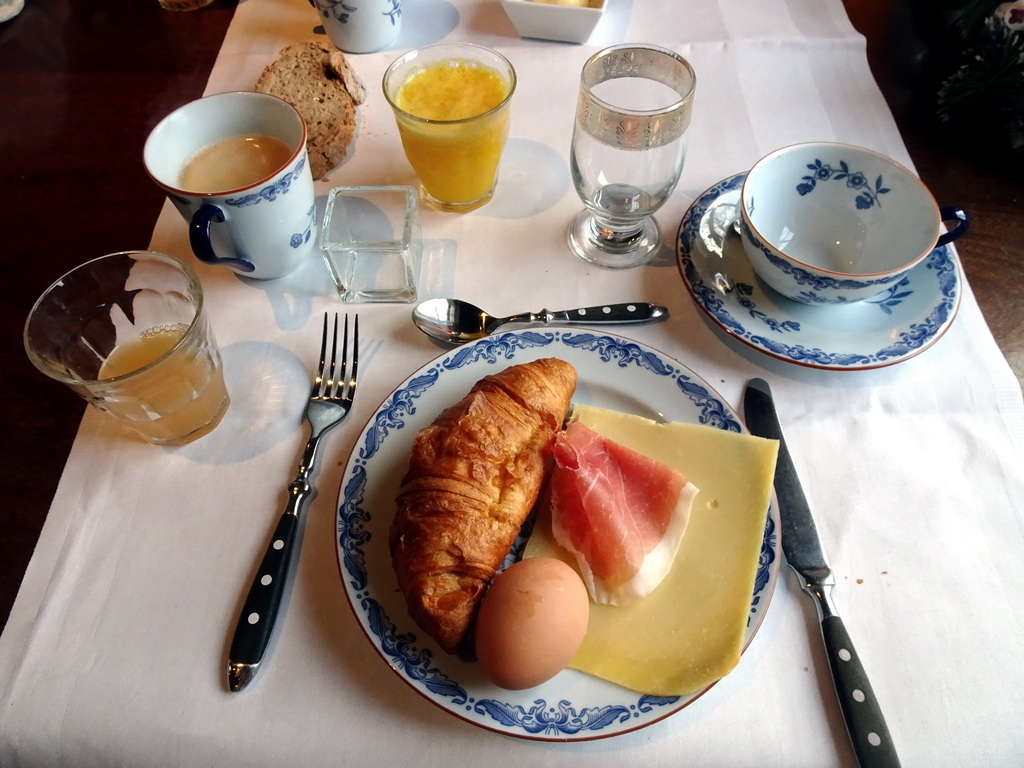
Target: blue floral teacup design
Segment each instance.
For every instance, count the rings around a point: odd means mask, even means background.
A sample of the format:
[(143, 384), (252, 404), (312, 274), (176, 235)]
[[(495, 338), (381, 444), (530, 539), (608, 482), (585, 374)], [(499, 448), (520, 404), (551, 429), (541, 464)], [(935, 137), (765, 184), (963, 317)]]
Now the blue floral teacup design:
[[(909, 170), (889, 158), (866, 149), (838, 143), (816, 142), (793, 145), (774, 151), (757, 162), (745, 178), (741, 193), (740, 225), (744, 249), (759, 278), (786, 298), (809, 304), (844, 304), (870, 299), (895, 284), (936, 247), (952, 241), (967, 231), (968, 216), (961, 208), (939, 208), (927, 187)], [(940, 231), (943, 221), (957, 221), (949, 232)]]

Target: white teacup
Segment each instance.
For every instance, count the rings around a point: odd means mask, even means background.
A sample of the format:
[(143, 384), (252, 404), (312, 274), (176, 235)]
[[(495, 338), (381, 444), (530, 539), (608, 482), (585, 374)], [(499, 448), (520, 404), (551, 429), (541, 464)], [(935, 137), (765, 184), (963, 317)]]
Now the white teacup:
[(354, 53), (365, 53), (382, 50), (392, 45), (400, 34), (402, 21), (401, 0), (360, 0), (354, 3), (340, 0), (309, 0), (321, 16), (326, 33), (334, 45), (343, 51)]
[(315, 193), (306, 148), (306, 127), (298, 110), (277, 97), (255, 92), (229, 92), (205, 97), (184, 105), (167, 116), (153, 129), (144, 147), (144, 162), (149, 175), (163, 190), (189, 224), (191, 246), (197, 258), (206, 263), (225, 265), (243, 275), (266, 280), (281, 277), (295, 271), (314, 250), (316, 236)]
[[(951, 242), (968, 230), (968, 215), (959, 208), (939, 208), (930, 192), (915, 174), (891, 159), (863, 148), (838, 143), (816, 142), (783, 147), (759, 160), (747, 174), (741, 192), (741, 223), (743, 246), (753, 268), (762, 280), (785, 297), (808, 304), (843, 304), (869, 299), (894, 284), (938, 246)], [(941, 222), (958, 220), (949, 232), (941, 233)]]

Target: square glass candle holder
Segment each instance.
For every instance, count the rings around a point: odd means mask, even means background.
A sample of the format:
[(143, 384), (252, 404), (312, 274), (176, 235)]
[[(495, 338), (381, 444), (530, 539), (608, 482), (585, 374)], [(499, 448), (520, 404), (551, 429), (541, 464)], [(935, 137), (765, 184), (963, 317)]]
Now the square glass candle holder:
[(337, 287), (341, 301), (353, 303), (410, 303), (417, 299), (417, 278), (420, 265), (422, 245), (419, 231), (417, 190), (410, 186), (354, 186), (333, 188), (329, 193), (319, 240), (320, 248)]

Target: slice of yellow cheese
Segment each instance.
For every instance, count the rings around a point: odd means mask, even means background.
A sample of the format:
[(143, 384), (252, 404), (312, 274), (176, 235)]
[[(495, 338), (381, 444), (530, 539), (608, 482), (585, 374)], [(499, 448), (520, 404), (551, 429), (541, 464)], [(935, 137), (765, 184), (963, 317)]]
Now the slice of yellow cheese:
[[(570, 667), (640, 692), (655, 695), (683, 695), (700, 690), (723, 677), (738, 664), (743, 644), (770, 499), (778, 444), (774, 441), (693, 424), (659, 423), (629, 414), (576, 405), (572, 416), (601, 435), (676, 468), (700, 489), (692, 507), (689, 525), (672, 568), (661, 585), (641, 601), (622, 607), (591, 604), (588, 632)], [(575, 567), (573, 556), (559, 546), (552, 538), (549, 513), (543, 509), (523, 556), (555, 556)]]

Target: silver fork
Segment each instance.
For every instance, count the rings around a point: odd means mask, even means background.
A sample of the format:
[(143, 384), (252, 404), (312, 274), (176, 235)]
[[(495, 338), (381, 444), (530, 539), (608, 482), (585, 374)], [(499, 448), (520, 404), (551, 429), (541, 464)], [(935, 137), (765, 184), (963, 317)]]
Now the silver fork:
[(357, 383), (358, 347), (358, 314), (354, 318), (350, 359), (349, 354), (349, 317), (344, 318), (344, 337), (338, 371), (338, 315), (334, 317), (329, 366), (327, 368), (328, 317), (325, 312), (319, 366), (314, 378), (305, 413), (311, 432), (299, 466), (298, 474), (288, 487), (289, 499), (248, 593), (236, 627), (228, 658), (228, 683), (231, 691), (241, 691), (256, 675), (272, 635), (290, 571), (290, 563), (298, 549), (300, 516), (316, 489), (310, 481), (317, 459), (317, 449), (324, 433), (345, 419), (351, 408)]

